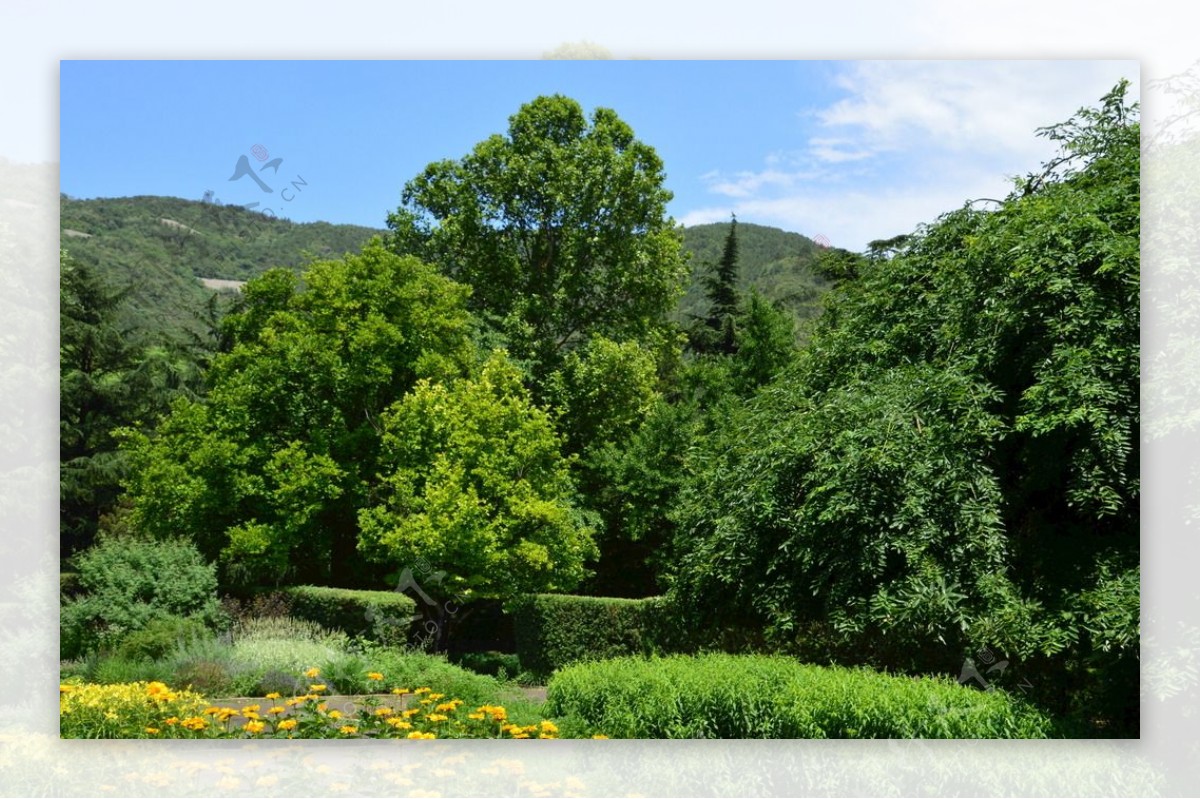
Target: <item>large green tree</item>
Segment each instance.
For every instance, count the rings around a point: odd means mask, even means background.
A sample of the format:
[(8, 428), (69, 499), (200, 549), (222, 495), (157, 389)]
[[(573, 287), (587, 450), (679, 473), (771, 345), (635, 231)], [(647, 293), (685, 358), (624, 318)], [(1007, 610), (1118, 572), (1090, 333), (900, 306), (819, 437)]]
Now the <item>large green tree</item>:
[(635, 138), (633, 130), (610, 109), (598, 107), (588, 118), (577, 101), (559, 95), (538, 97), (510, 117), (507, 134), (488, 137), (463, 158), (433, 163), (404, 187), (402, 206), (388, 217), (393, 249), (437, 264), (447, 275), (474, 288), (469, 305), (499, 335), (514, 357), (526, 363), (537, 379), (558, 368), (568, 352), (598, 334), (618, 342), (642, 338), (659, 327), (680, 292), (687, 272), (679, 234), (665, 210), (671, 194), (664, 186), (663, 163), (652, 147)]
[(964, 656), (984, 646), (1016, 659), (1042, 699), (1057, 703), (1069, 696), (1079, 714), (1104, 721), (1098, 729), (1136, 733), (1138, 629), (1139, 125), (1121, 84), (1094, 109), (1040, 132), (1061, 144), (1061, 154), (992, 211), (966, 205), (899, 242), (889, 258), (850, 259), (812, 341), (797, 364), (728, 421), (693, 458), (696, 475), (682, 496), (674, 593), (696, 621), (759, 626), (790, 645), (829, 643), (824, 655), (871, 660), (887, 666), (957, 671)]
[(290, 579), (353, 585), (380, 579), (379, 573), (358, 554), (358, 511), (371, 503), (371, 489), (377, 485), (383, 413), (421, 379), (442, 380), (467, 374), (474, 362), (470, 317), (464, 306), (469, 292), (414, 258), (396, 256), (374, 242), (360, 254), (312, 265), (300, 281), (287, 270), (273, 270), (246, 285), (244, 307), (224, 322), (231, 349), (213, 359), (206, 401), (178, 401), (157, 430), (129, 431), (125, 448), (133, 468), (126, 484), (134, 526), (165, 538), (185, 530), (209, 559), (221, 561), (225, 582), (274, 583)]
[(382, 416), (383, 448), (379, 466), (385, 478), (377, 493), (379, 501), (359, 513), (362, 530), (360, 548), (379, 560), (400, 565), (422, 560), (447, 573), (446, 587), (462, 596), (513, 598), (532, 592), (571, 590), (582, 580), (584, 560), (595, 554), (591, 527), (574, 504), (575, 490), (562, 443), (549, 414), (533, 406), (519, 370), (498, 350), (487, 360), (477, 376), (443, 383), (424, 380)]
[(88, 547), (95, 539), (101, 518), (115, 508), (125, 463), (113, 434), (121, 426), (152, 423), (177, 396), (193, 396), (202, 387), (196, 353), (173, 344), (151, 343), (143, 331), (125, 324), (123, 313), (128, 291), (108, 284), (94, 268), (63, 253), (60, 257), (60, 522), (62, 555), (67, 555)]

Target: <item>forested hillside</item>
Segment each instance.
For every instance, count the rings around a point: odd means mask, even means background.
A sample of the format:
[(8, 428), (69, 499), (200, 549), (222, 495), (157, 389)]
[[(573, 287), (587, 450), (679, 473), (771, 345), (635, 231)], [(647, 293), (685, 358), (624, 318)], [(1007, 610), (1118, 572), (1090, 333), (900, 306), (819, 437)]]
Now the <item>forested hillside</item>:
[[(822, 249), (810, 239), (800, 234), (738, 220), (739, 266), (738, 289), (747, 292), (755, 288), (765, 299), (781, 304), (801, 324), (819, 315), (822, 295), (829, 289), (829, 281), (813, 268)], [(720, 257), (729, 226), (728, 222), (691, 226), (683, 229), (684, 248), (691, 253), (692, 275), (686, 291), (679, 303), (677, 318), (684, 323), (706, 313), (707, 307), (703, 289), (703, 278)]]
[(130, 326), (172, 335), (179, 329), (204, 332), (203, 310), (212, 293), (197, 278), (244, 281), (276, 266), (296, 270), (314, 261), (359, 250), (378, 230), (352, 225), (335, 225), (323, 222), (299, 224), (237, 207), (166, 197), (149, 196), (79, 200), (61, 196), (60, 207), (62, 245), (76, 262), (95, 268), (98, 278), (115, 288), (130, 291), (121, 311)]

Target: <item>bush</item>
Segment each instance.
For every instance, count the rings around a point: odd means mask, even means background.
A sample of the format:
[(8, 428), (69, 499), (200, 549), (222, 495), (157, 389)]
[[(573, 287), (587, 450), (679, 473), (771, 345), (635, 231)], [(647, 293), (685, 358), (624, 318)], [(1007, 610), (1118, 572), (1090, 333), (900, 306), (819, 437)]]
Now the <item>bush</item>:
[(210, 626), (216, 626), (220, 619), (215, 568), (204, 561), (193, 545), (183, 541), (153, 541), (130, 538), (109, 538), (76, 556), (76, 564), (81, 595), (63, 601), (62, 616), (61, 656), (70, 659), (88, 651), (110, 647), (130, 633), (144, 628), (154, 619), (189, 618)]
[(501, 679), (513, 678), (522, 671), (518, 655), (491, 651), (486, 652), (472, 652), (462, 653), (452, 657), (451, 660), (454, 664), (478, 674), (501, 677)]
[(624, 655), (661, 653), (666, 648), (663, 631), (669, 625), (664, 623), (665, 604), (657, 598), (627, 599), (551, 594), (536, 594), (519, 599), (512, 605), (517, 653), (522, 668), (536, 675), (547, 676), (556, 669), (577, 661), (605, 659)]
[(174, 616), (165, 616), (150, 620), (141, 630), (137, 630), (123, 637), (117, 646), (115, 653), (130, 660), (154, 660), (162, 658), (173, 652), (180, 645), (194, 640), (213, 637), (213, 632), (197, 619)]
[(321, 625), (332, 630), (340, 630), (351, 636), (357, 636), (380, 642), (400, 644), (406, 641), (411, 620), (415, 614), (416, 602), (400, 592), (356, 590), (311, 586), (298, 586), (284, 589), (290, 600), (292, 615)]
[(982, 692), (944, 678), (902, 678), (867, 670), (806, 665), (778, 656), (717, 655), (627, 658), (570, 666), (557, 672), (549, 684), (546, 712), (610, 737), (635, 738), (1042, 738), (1051, 734), (1051, 722), (1032, 706), (1001, 691)]

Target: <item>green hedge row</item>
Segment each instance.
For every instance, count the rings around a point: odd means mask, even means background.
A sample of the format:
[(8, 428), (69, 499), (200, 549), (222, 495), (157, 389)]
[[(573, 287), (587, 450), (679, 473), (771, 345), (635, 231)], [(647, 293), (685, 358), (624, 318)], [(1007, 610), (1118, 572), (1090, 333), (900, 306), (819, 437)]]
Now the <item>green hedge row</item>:
[(951, 678), (897, 677), (868, 670), (807, 665), (779, 656), (711, 654), (707, 655), (617, 659), (569, 666), (556, 673), (549, 683), (546, 712), (592, 732), (623, 738), (1043, 738), (1052, 735), (1050, 719), (1022, 700), (1001, 691), (985, 692), (955, 683)]
[(521, 598), (510, 608), (514, 621), (516, 650), (522, 669), (543, 678), (557, 669), (575, 662), (604, 659), (627, 655), (661, 653), (670, 646), (665, 602), (660, 598), (630, 599), (551, 594), (537, 594)]
[(416, 602), (406, 595), (395, 591), (371, 591), (312, 586), (295, 586), (282, 589), (289, 602), (291, 616), (317, 623), (329, 630), (340, 630), (350, 635), (388, 643), (404, 643), (407, 639), (411, 620), (416, 610)]

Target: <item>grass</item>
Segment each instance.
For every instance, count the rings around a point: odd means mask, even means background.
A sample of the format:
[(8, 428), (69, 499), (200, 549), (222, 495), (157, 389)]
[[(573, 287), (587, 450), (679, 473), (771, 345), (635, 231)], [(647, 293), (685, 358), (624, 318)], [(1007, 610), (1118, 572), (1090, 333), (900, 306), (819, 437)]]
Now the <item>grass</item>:
[(549, 685), (545, 711), (562, 722), (565, 735), (590, 731), (623, 738), (1043, 738), (1052, 735), (1052, 721), (1028, 704), (1001, 691), (982, 692), (945, 679), (898, 677), (867, 670), (805, 665), (784, 656), (714, 655), (641, 658), (628, 657), (569, 666), (556, 673)]

